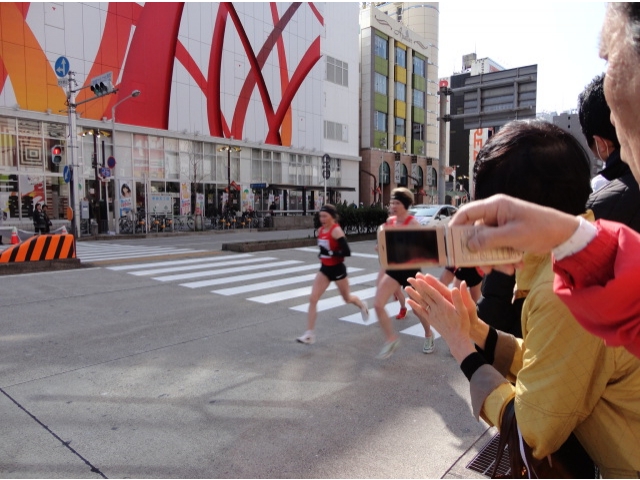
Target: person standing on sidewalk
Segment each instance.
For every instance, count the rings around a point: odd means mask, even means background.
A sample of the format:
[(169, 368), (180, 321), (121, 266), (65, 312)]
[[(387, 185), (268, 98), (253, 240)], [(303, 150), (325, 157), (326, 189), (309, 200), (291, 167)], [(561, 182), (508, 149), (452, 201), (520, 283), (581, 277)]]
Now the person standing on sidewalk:
[[(408, 279), (414, 277), (419, 273), (421, 269), (413, 269), (409, 270), (387, 270), (379, 279), (374, 304), (378, 320), (386, 339), (385, 343), (376, 358), (381, 359), (386, 359), (390, 357), (399, 344), (399, 338), (392, 326), (391, 320), (386, 312), (385, 307), (390, 297), (401, 288), (409, 286)], [(419, 222), (407, 211), (414, 201), (413, 193), (406, 188), (401, 187), (393, 190), (391, 194), (390, 211), (391, 216), (387, 220), (386, 224), (392, 226), (419, 226)], [(423, 353), (432, 353), (434, 349), (434, 338), (429, 325), (424, 318), (419, 317), (425, 329), (425, 342), (423, 348)]]
[(307, 331), (301, 336), (296, 339), (299, 343), (310, 344), (315, 343), (315, 325), (317, 317), (317, 302), (333, 280), (346, 303), (354, 304), (360, 309), (363, 321), (367, 322), (369, 318), (369, 312), (366, 303), (356, 296), (351, 294), (343, 257), (351, 256), (351, 252), (344, 233), (337, 221), (337, 211), (334, 205), (326, 204), (319, 210), (319, 217), (321, 225), (317, 232), (318, 244), (320, 250), (319, 257), (321, 261), (321, 267), (313, 283), (308, 312)]
[(35, 234), (45, 233), (45, 221), (43, 213), (41, 204), (39, 203), (35, 205), (32, 216)]
[(52, 223), (49, 217), (48, 212), (48, 208), (46, 204), (42, 204), (42, 213), (44, 224), (44, 233), (48, 234), (51, 230)]

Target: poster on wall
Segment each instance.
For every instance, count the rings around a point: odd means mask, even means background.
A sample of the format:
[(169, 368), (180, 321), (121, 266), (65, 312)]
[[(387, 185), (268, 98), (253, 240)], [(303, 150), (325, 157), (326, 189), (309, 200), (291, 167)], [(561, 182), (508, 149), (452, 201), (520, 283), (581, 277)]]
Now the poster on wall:
[(45, 202), (44, 188), (44, 177), (36, 175), (19, 175), (20, 191), (22, 193), (22, 197), (31, 197), (33, 206), (34, 204)]
[(180, 182), (180, 215), (191, 215), (191, 193), (190, 184), (186, 182)]
[(8, 193), (0, 193), (0, 224), (5, 220), (9, 218), (10, 216), (9, 199), (11, 195)]
[(324, 205), (324, 200), (323, 196), (318, 195), (315, 199), (315, 210), (318, 210), (319, 212), (320, 208)]
[(254, 204), (255, 198), (254, 194), (251, 190), (247, 189), (244, 189), (242, 193), (242, 210), (243, 212), (247, 211), (251, 211), (254, 210)]
[(197, 193), (196, 196), (195, 214), (198, 215), (204, 215), (205, 211), (205, 197), (203, 193)]
[(123, 180), (119, 180), (120, 202), (120, 217), (127, 215), (133, 208), (132, 201), (132, 194), (131, 189), (128, 183)]

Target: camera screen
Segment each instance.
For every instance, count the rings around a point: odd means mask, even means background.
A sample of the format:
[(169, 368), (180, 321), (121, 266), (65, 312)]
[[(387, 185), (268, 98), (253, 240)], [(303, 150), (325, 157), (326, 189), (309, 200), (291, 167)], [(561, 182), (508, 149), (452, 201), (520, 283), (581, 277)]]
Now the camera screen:
[(433, 229), (415, 230), (385, 230), (385, 236), (388, 265), (408, 263), (418, 263), (431, 262), (438, 263), (439, 259), (438, 250), (437, 231)]

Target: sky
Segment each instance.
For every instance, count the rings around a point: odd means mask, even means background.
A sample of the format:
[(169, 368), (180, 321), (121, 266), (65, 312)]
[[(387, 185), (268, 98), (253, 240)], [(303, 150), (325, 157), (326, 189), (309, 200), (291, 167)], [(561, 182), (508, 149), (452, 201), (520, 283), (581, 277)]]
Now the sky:
[(507, 69), (538, 64), (537, 93), (537, 112), (562, 112), (577, 108), (577, 97), (586, 85), (597, 75), (605, 71), (607, 65), (598, 55), (599, 36), (605, 13), (605, 2), (581, 2), (477, 1), (440, 1), (439, 60), (439, 78), (461, 71), (462, 55), (475, 52), (478, 59), (489, 57)]

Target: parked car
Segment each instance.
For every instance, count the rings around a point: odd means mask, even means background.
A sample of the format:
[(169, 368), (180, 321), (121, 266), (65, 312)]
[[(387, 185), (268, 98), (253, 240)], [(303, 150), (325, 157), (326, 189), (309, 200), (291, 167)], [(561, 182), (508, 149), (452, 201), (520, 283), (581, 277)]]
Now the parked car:
[(446, 224), (457, 210), (456, 207), (449, 205), (415, 205), (409, 209), (409, 213), (417, 219), (421, 225), (425, 226), (429, 225)]

